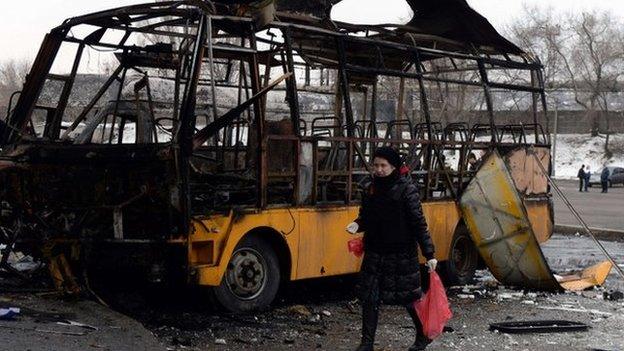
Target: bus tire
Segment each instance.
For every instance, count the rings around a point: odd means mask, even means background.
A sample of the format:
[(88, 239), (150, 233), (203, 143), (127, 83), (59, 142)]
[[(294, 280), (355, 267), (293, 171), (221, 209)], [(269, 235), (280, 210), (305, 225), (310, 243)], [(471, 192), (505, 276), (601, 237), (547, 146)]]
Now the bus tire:
[(281, 275), (279, 262), (276, 254), (272, 247), (264, 240), (257, 236), (252, 235), (244, 238), (239, 242), (231, 256), (220, 285), (213, 288), (213, 293), (216, 300), (225, 310), (235, 313), (242, 313), (267, 309), (273, 301), (278, 291), (280, 285)]
[(470, 284), (474, 279), (475, 272), (479, 263), (479, 254), (469, 234), (465, 231), (460, 231), (455, 233), (450, 246), (449, 257), (447, 261), (442, 262), (442, 276), (447, 286)]

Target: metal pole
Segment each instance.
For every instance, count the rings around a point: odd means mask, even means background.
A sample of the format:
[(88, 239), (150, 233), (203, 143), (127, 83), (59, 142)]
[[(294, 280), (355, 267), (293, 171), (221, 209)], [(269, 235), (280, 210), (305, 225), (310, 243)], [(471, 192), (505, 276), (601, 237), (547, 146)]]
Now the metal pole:
[(555, 176), (556, 174), (556, 154), (557, 138), (558, 128), (557, 130), (558, 120), (558, 103), (555, 99), (554, 110), (554, 125), (553, 127), (554, 131), (553, 138), (552, 159), (552, 175)]
[[(210, 78), (211, 92), (212, 102), (213, 122), (217, 120), (218, 116), (217, 102), (216, 95), (216, 88), (215, 79), (216, 81), (214, 66), (214, 58), (212, 38), (213, 27), (212, 26), (212, 20), (210, 16), (208, 16), (207, 21), (207, 35), (206, 35), (208, 47), (209, 65), (211, 80)], [(218, 145), (218, 140), (219, 138), (218, 133), (214, 140), (215, 146)], [(208, 122), (205, 124), (208, 125)]]
[(284, 33), (284, 38), (287, 69), (292, 73), (286, 83), (287, 85), (287, 94), (293, 128), (295, 135), (300, 136), (300, 109), (297, 88), (297, 82), (295, 74), (294, 59), (293, 55), (292, 40), (290, 29), (287, 29)]
[(481, 79), (481, 81), (484, 91), (484, 95), (488, 111), (489, 123), (491, 131), (491, 142), (498, 144), (498, 138), (497, 138), (495, 122), (494, 117), (494, 109), (492, 100), (491, 95), (490, 86), (488, 76), (482, 59), (477, 61)]
[(534, 151), (532, 146), (529, 151), (535, 159), (539, 167), (553, 188), (561, 198), (574, 216), (584, 228), (587, 234), (589, 234), (592, 239), (614, 267), (621, 277), (624, 278), (624, 272), (620, 266), (616, 263), (612, 257), (591, 231), (586, 223), (568, 200), (567, 198), (559, 188), (548, 174), (541, 162)]

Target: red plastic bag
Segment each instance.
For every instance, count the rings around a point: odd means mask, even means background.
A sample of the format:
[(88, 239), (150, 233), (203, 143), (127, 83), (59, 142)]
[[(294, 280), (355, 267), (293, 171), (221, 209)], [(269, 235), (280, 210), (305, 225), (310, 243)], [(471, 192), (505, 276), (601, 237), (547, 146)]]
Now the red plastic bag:
[(363, 241), (361, 237), (357, 237), (359, 238), (355, 238), (348, 241), (348, 248), (349, 252), (353, 253), (356, 257), (360, 257), (363, 255), (364, 251)]
[(414, 302), (413, 305), (422, 324), (425, 335), (428, 339), (433, 339), (441, 334), (446, 323), (452, 318), (452, 314), (445, 291), (444, 287), (438, 274), (434, 271), (429, 273), (430, 281), (429, 289), (420, 300)]

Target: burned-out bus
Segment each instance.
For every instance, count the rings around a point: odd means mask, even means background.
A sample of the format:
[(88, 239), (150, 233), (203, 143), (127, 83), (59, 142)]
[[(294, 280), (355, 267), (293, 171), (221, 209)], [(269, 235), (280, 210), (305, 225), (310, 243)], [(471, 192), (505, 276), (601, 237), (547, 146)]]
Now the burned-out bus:
[[(519, 212), (529, 225), (521, 228), (539, 242), (549, 239), (553, 226), (552, 205), (544, 174), (539, 174), (535, 156), (548, 170), (550, 145), (541, 63), (500, 36), (481, 16), (466, 6), (445, 13), (432, 4), (407, 25), (357, 25), (338, 22), (301, 11), (278, 8), (269, 15), (248, 5), (192, 0), (135, 5), (68, 19), (46, 35), (25, 84), (2, 124), (0, 164), (2, 217), (3, 266), (9, 250), (19, 250), (47, 262), (59, 289), (73, 284), (77, 269), (112, 264), (135, 269), (156, 280), (182, 276), (187, 283), (211, 287), (209, 292), (229, 311), (247, 311), (265, 307), (273, 301), (281, 282), (356, 273), (362, 260), (348, 251), (346, 225), (356, 217), (363, 187), (370, 175), (371, 154), (381, 145), (400, 149), (413, 182), (419, 185), (423, 207), (445, 278), (449, 284), (469, 283), (481, 259), (471, 234), (479, 226), (460, 204), (480, 168), (504, 167), (523, 209)], [(494, 100), (503, 92), (523, 95), (519, 117), (499, 121)], [(111, 56), (106, 77), (78, 73), (87, 70), (103, 53)], [(470, 111), (448, 110), (450, 97), (480, 100)], [(503, 165), (490, 162), (491, 154), (501, 155)], [(490, 205), (505, 214), (505, 205)], [(487, 264), (493, 257), (481, 257)]]

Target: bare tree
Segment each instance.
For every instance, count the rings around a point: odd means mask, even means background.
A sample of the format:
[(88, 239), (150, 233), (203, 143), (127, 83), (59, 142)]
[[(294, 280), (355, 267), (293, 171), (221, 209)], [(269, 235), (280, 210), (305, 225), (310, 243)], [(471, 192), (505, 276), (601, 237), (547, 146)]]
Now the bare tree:
[[(6, 107), (8, 104), (10, 96), (13, 92), (20, 90), (30, 69), (31, 62), (25, 59), (20, 60), (10, 59), (0, 63), (0, 107)], [(4, 115), (4, 110), (0, 112)]]
[[(609, 127), (609, 94), (620, 89), (619, 84), (624, 66), (624, 46), (622, 45), (624, 34), (621, 21), (607, 12), (588, 12), (566, 16), (556, 15), (551, 9), (525, 8), (522, 16), (513, 23), (509, 30), (510, 36), (522, 47), (541, 58), (544, 70), (545, 87), (556, 96), (558, 91), (565, 90), (572, 92), (577, 105), (584, 110), (591, 121), (591, 136), (598, 136), (600, 131), (608, 135), (604, 150), (609, 153), (608, 143)], [(605, 120), (604, 130), (600, 130), (600, 118)]]
[[(608, 115), (609, 109), (608, 94), (617, 90), (619, 81), (624, 67), (624, 50), (619, 39), (622, 37), (621, 23), (613, 18), (609, 12), (602, 13), (585, 13), (570, 19), (571, 28), (574, 45), (569, 48), (569, 57), (564, 59), (566, 71), (574, 85), (575, 97), (576, 102), (585, 108), (592, 117), (592, 135), (596, 136), (599, 132), (599, 117), (604, 114), (605, 122), (605, 133), (609, 134)], [(580, 94), (581, 90), (586, 90), (586, 94)]]
[[(562, 54), (562, 49), (566, 40), (566, 31), (562, 23), (561, 17), (558, 17), (550, 7), (544, 10), (535, 7), (524, 7), (522, 15), (515, 20), (507, 30), (508, 37), (514, 42), (529, 53), (539, 58), (544, 68), (544, 81), (547, 89), (554, 91), (560, 89), (565, 78), (563, 75), (564, 71), (564, 64)], [(518, 79), (525, 79), (518, 77)]]

